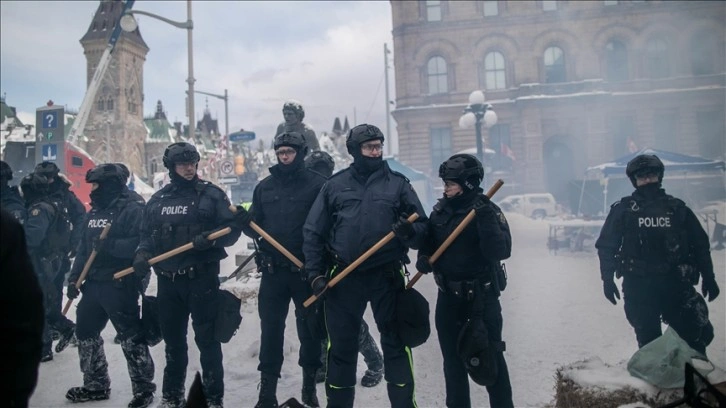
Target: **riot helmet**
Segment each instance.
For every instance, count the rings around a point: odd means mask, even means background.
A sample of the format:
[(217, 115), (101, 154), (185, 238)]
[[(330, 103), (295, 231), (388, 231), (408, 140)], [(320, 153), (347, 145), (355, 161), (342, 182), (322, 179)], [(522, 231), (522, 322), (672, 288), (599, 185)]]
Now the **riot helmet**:
[(49, 192), (49, 185), (47, 177), (44, 175), (33, 172), (22, 178), (20, 182), (20, 187), (26, 202), (32, 202), (47, 195)]
[(108, 163), (99, 165), (87, 171), (85, 178), (86, 183), (97, 183), (99, 184), (107, 182), (113, 182), (123, 184), (125, 177), (124, 172), (119, 165)]
[(372, 140), (379, 140), (382, 142), (386, 141), (384, 135), (379, 128), (373, 125), (366, 124), (362, 124), (354, 127), (349, 131), (346, 140), (346, 146), (348, 153), (354, 156), (360, 154), (360, 145), (365, 142)]
[(626, 174), (634, 187), (637, 187), (636, 178), (646, 174), (657, 174), (658, 178), (658, 184), (661, 184), (664, 176), (664, 163), (655, 155), (641, 154), (629, 161), (626, 168)]
[(326, 177), (330, 177), (334, 170), (335, 164), (334, 160), (327, 152), (321, 151), (313, 151), (309, 156), (305, 158), (305, 163), (306, 167), (315, 171), (321, 174)]
[(283, 105), (283, 110), (282, 108), (283, 114), (287, 110), (294, 111), (297, 117), (300, 122), (304, 119), (305, 113), (304, 109), (300, 102), (293, 100), (287, 100)]
[(273, 143), (273, 147), (276, 151), (280, 147), (284, 146), (288, 146), (294, 148), (297, 152), (297, 154), (304, 157), (307, 153), (307, 144), (305, 138), (301, 133), (295, 132), (285, 132), (276, 136)]
[(505, 346), (503, 342), (491, 342), (488, 337), (488, 331), (482, 319), (470, 319), (464, 325), (459, 333), (457, 341), (457, 352), (460, 358), (464, 362), (464, 366), (471, 379), (476, 383), (483, 386), (490, 386), (494, 385), (498, 377), (499, 368), (497, 358), (498, 353), (504, 351)]
[(36, 165), (34, 172), (40, 175), (47, 177), (52, 177), (57, 178), (60, 172), (60, 170), (57, 165), (53, 162), (48, 161), (44, 161)]
[(462, 186), (462, 188), (469, 191), (474, 190), (479, 186), (484, 176), (484, 169), (481, 162), (475, 156), (468, 154), (455, 154), (439, 166), (439, 177), (443, 180), (452, 180)]
[(8, 163), (4, 161), (0, 161), (0, 179), (1, 179), (6, 182), (10, 180), (12, 180), (13, 173), (12, 169)]
[(195, 146), (185, 142), (178, 142), (170, 145), (166, 148), (163, 157), (163, 164), (172, 174), (175, 170), (174, 168), (177, 163), (198, 163), (200, 160), (200, 156)]
[(130, 171), (127, 166), (123, 163), (119, 163), (113, 163), (116, 165), (120, 168), (123, 174), (124, 179), (123, 180), (124, 184), (126, 184), (127, 183), (129, 178), (130, 178)]

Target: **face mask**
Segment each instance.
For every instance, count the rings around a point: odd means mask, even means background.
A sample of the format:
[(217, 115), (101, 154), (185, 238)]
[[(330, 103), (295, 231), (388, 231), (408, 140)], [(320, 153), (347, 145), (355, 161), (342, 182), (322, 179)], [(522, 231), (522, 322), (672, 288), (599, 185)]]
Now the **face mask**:
[(354, 164), (359, 171), (364, 174), (370, 174), (381, 168), (383, 164), (383, 157), (367, 157), (362, 155), (355, 158)]
[(122, 184), (118, 183), (110, 182), (105, 182), (103, 183), (99, 183), (98, 187), (90, 193), (90, 197), (92, 201), (92, 203), (100, 208), (105, 208), (114, 200), (120, 195), (122, 188)]
[(636, 190), (645, 197), (649, 198), (653, 197), (660, 192), (661, 187), (660, 183), (651, 183), (636, 187)]

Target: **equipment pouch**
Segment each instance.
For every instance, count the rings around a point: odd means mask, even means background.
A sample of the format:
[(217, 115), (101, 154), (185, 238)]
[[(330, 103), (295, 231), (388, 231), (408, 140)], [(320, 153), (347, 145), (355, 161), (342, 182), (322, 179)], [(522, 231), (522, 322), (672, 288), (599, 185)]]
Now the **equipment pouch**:
[(498, 288), (500, 292), (505, 290), (507, 286), (507, 279), (506, 266), (503, 262), (499, 262), (495, 269), (495, 276)]

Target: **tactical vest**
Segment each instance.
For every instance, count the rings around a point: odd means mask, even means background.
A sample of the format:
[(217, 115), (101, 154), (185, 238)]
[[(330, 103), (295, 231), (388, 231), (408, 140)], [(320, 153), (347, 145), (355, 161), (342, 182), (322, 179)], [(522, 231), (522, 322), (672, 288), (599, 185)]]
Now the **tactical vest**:
[(688, 243), (686, 234), (683, 227), (684, 219), (683, 202), (670, 196), (665, 196), (651, 201), (637, 200), (632, 197), (623, 198), (620, 203), (625, 209), (623, 220), (623, 241), (620, 254), (624, 264), (636, 262), (640, 265), (636, 269), (651, 269), (665, 272), (671, 267), (688, 261)]
[[(90, 249), (94, 240), (100, 237), (102, 231), (109, 223), (113, 224), (117, 216), (121, 211), (127, 201), (119, 199), (112, 205), (103, 209), (94, 208), (88, 214), (86, 222), (86, 236), (84, 237)], [(130, 264), (130, 260), (121, 259), (114, 257), (104, 252), (102, 256), (97, 257), (93, 265), (93, 269), (117, 269), (121, 265)], [(122, 229), (122, 226), (113, 227), (112, 225), (111, 229), (117, 228)]]
[(214, 228), (213, 224), (215, 211), (215, 204), (212, 197), (203, 193), (204, 185), (200, 183), (194, 194), (181, 195), (173, 190), (168, 193), (162, 194), (159, 201), (150, 209), (152, 221), (152, 235), (155, 245), (155, 253), (162, 253), (183, 245), (189, 243), (196, 235)]

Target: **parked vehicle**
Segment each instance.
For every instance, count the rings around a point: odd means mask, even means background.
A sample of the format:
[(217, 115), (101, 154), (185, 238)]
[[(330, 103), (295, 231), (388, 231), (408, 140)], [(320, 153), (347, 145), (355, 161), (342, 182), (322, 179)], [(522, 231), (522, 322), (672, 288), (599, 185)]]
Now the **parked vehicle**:
[(531, 194), (511, 195), (504, 198), (497, 203), (502, 210), (506, 212), (515, 212), (532, 218), (539, 219), (554, 215), (557, 211), (557, 204), (553, 195), (548, 193)]

